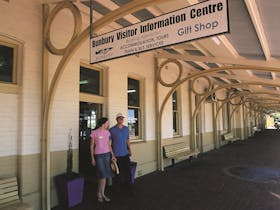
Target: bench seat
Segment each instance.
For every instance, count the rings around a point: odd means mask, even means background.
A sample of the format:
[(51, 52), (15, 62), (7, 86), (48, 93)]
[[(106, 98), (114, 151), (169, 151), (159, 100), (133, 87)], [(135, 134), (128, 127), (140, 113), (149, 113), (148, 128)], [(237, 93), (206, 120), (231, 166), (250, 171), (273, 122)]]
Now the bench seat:
[(256, 132), (260, 132), (261, 130), (261, 129), (255, 126), (254, 128), (253, 126), (253, 131)]
[(7, 206), (5, 206), (1, 208), (0, 209), (3, 210), (33, 210), (30, 205), (25, 203), (19, 202), (15, 203), (14, 203)]
[(229, 141), (230, 142), (235, 141), (241, 139), (239, 138), (234, 136), (232, 132), (228, 132), (230, 133), (226, 133), (222, 135), (222, 139), (225, 141)]
[(18, 189), (17, 179), (16, 177), (13, 177), (9, 178), (4, 178), (0, 179), (0, 209), (3, 210), (32, 210), (33, 208), (28, 204), (21, 202), (20, 198), (19, 200)]
[(185, 143), (183, 142), (179, 142), (181, 143), (178, 143), (166, 145), (163, 146), (163, 153), (165, 158), (171, 158), (172, 160), (172, 165), (176, 164), (175, 163), (174, 160), (181, 160), (193, 157), (195, 154), (191, 152), (191, 150), (189, 146)]

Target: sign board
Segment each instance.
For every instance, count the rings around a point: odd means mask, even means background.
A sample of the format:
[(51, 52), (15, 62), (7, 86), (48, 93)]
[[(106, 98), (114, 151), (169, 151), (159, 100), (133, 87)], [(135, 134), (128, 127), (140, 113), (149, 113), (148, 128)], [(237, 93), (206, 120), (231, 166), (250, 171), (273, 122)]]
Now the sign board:
[(229, 32), (228, 5), (227, 0), (211, 0), (200, 3), (166, 14), (114, 31), (98, 36), (91, 38), (90, 43), (90, 47), (91, 53), (90, 60), (91, 64), (95, 63), (129, 55), (180, 43)]

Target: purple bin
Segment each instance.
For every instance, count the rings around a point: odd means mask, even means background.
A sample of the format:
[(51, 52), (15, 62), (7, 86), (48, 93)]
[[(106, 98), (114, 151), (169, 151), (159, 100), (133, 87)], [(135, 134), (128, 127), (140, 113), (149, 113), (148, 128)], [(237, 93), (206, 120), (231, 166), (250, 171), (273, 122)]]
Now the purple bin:
[(55, 180), (56, 184), (59, 202), (61, 206), (64, 206), (69, 208), (81, 203), (83, 199), (84, 181), (84, 177), (78, 174), (74, 173), (70, 177), (65, 174), (60, 175), (56, 176)]
[(131, 179), (131, 183), (134, 184), (135, 178), (136, 169), (137, 165), (137, 162), (135, 162), (131, 161), (130, 164)]

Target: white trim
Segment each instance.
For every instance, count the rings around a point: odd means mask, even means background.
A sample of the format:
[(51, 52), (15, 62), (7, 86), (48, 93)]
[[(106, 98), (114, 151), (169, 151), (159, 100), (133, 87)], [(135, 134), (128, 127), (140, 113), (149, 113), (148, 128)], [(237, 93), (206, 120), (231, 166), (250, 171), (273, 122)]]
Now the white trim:
[[(136, 142), (140, 142), (145, 141), (146, 132), (145, 125), (146, 120), (145, 117), (145, 79), (144, 77), (134, 73), (130, 72), (127, 77), (127, 81), (128, 83), (128, 78), (134, 79), (139, 81), (139, 108), (140, 116), (139, 129), (140, 135), (134, 138), (129, 139), (132, 143)], [(128, 103), (127, 105), (127, 109), (133, 106), (128, 106)]]
[(14, 94), (18, 94), (19, 92), (19, 88), (20, 88), (19, 84), (21, 84), (22, 65), (23, 51), (23, 42), (13, 37), (6, 34), (0, 33), (0, 45), (6, 46), (12, 48), (13, 48), (14, 53), (13, 64), (12, 82), (10, 82), (0, 81), (0, 91), (1, 93)]

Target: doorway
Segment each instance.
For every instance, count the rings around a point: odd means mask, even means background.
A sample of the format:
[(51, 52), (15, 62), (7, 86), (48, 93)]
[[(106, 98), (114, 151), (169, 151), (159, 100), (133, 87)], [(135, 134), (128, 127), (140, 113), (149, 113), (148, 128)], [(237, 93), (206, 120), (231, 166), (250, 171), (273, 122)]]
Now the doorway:
[(96, 177), (96, 171), (95, 167), (92, 166), (91, 162), (90, 147), (91, 139), (90, 135), (92, 130), (94, 129), (97, 124), (97, 120), (102, 117), (102, 104), (93, 103), (87, 102), (80, 102), (79, 126), (79, 173), (83, 174), (85, 178), (91, 178), (89, 179), (95, 180), (96, 179), (91, 179)]

